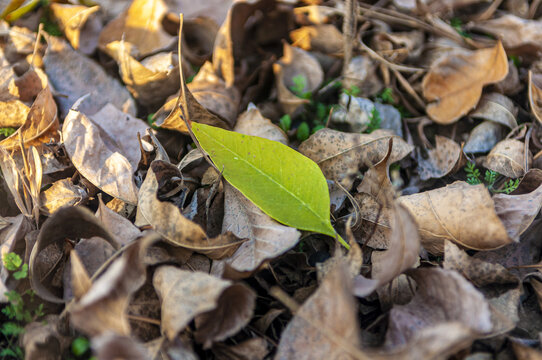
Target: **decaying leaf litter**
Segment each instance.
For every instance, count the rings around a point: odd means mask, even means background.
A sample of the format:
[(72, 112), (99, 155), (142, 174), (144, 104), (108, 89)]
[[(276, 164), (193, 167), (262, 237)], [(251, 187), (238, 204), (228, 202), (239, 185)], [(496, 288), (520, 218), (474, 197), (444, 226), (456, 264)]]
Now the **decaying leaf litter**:
[(257, 0), (5, 1), (1, 3), (0, 90), (0, 358), (13, 359), (438, 359), (542, 358), (542, 240), (542, 67), (540, 51), (542, 9), (539, 1), (425, 0), (356, 1), (352, 0)]

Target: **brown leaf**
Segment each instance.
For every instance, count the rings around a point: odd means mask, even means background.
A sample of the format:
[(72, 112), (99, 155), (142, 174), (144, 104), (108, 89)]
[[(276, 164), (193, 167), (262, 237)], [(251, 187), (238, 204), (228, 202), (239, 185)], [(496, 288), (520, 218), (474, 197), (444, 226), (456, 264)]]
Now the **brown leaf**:
[(124, 41), (114, 41), (106, 45), (105, 51), (116, 61), (119, 66), (119, 72), (124, 83), (128, 89), (139, 103), (149, 106), (162, 104), (165, 99), (170, 95), (174, 94), (179, 88), (179, 71), (177, 58), (171, 53), (161, 53), (148, 57), (141, 62), (137, 61), (131, 54), (131, 44)]
[(38, 96), (29, 111), (25, 121), (19, 129), (9, 137), (0, 142), (0, 146), (7, 150), (12, 150), (18, 148), (20, 143), (19, 136), (22, 136), (25, 146), (38, 145), (50, 141), (58, 141), (59, 137), (57, 132), (59, 128), (59, 123), (57, 113), (57, 107), (50, 90), (48, 86), (38, 94)]
[(121, 245), (125, 245), (136, 239), (142, 235), (142, 232), (130, 221), (107, 207), (102, 200), (101, 194), (98, 194), (99, 202), (99, 207), (95, 214), (105, 229), (115, 236)]
[(149, 360), (149, 355), (144, 346), (136, 341), (135, 339), (128, 336), (124, 336), (113, 333), (107, 333), (103, 335), (94, 337), (92, 340), (92, 349), (95, 350), (97, 358), (105, 360), (118, 360), (122, 359), (129, 360)]
[(114, 260), (101, 276), (94, 280), (91, 286), (83, 296), (69, 307), (70, 319), (75, 328), (92, 337), (112, 333), (119, 335), (130, 335), (130, 327), (126, 312), (131, 296), (145, 283), (146, 273), (146, 267), (143, 262), (143, 258), (146, 248), (157, 239), (156, 235), (151, 235), (127, 246), (121, 256)]
[(491, 35), (501, 40), (506, 50), (516, 54), (530, 54), (535, 55), (542, 49), (540, 43), (542, 40), (542, 21), (536, 20), (524, 19), (511, 14), (505, 14), (504, 16), (471, 25), (472, 28)]
[(137, 203), (137, 188), (133, 179), (135, 169), (128, 159), (122, 155), (123, 151), (120, 147), (101, 127), (97, 125), (81, 112), (76, 110), (70, 110), (64, 121), (62, 132), (64, 139), (64, 146), (75, 168), (88, 180), (94, 185), (110, 195), (132, 204)]
[(93, 214), (85, 208), (79, 207), (65, 207), (58, 210), (49, 218), (43, 224), (35, 245), (32, 249), (29, 261), (29, 276), (32, 287), (36, 294), (45, 300), (55, 303), (62, 303), (63, 300), (42, 283), (42, 278), (47, 272), (51, 272), (55, 269), (48, 269), (42, 274), (38, 270), (45, 270), (39, 266), (39, 263), (47, 260), (40, 254), (51, 245), (56, 244), (62, 249), (66, 239), (89, 238), (94, 236), (98, 236), (111, 244), (114, 248), (118, 248), (118, 243), (110, 233), (104, 229)]
[(483, 163), (484, 167), (511, 178), (517, 178), (523, 176), (525, 172), (526, 161), (525, 156), (527, 156), (527, 166), (532, 162), (532, 155), (529, 150), (527, 154), (524, 153), (525, 149), (524, 143), (515, 139), (506, 139), (497, 143), (485, 159)]
[(461, 163), (463, 159), (461, 147), (454, 141), (445, 137), (436, 135), (435, 137), (436, 141), (436, 148), (427, 151), (429, 158), (425, 159), (419, 155), (418, 160), (418, 171), (422, 180), (427, 180), (433, 178), (440, 178), (450, 174), (453, 170), (462, 165)]
[(88, 273), (85, 266), (78, 255), (76, 250), (72, 250), (70, 253), (71, 269), (71, 288), (73, 292), (73, 297), (78, 301), (82, 296), (88, 292), (92, 285), (92, 282)]
[(487, 153), (503, 138), (503, 126), (493, 121), (484, 121), (473, 129), (469, 135), (469, 137), (466, 142), (463, 149), (465, 153)]
[(78, 99), (87, 94), (91, 94), (90, 98), (86, 99), (80, 106), (80, 110), (87, 115), (94, 114), (103, 108), (107, 103), (111, 103), (116, 107), (130, 114), (136, 114), (135, 104), (128, 91), (115, 79), (108, 76), (101, 66), (90, 59), (73, 50), (65, 41), (55, 37), (48, 37), (49, 46), (43, 60), (46, 73), (54, 89), (64, 96), (56, 96), (62, 116), (66, 116), (72, 106)]
[(537, 120), (542, 124), (542, 74), (535, 73), (529, 72), (529, 101), (531, 109)]
[(231, 0), (208, 0), (196, 3), (191, 0), (165, 0), (166, 6), (168, 7), (169, 11), (175, 14), (183, 13), (185, 20), (197, 18), (207, 17), (215, 21), (219, 25), (223, 23), (226, 18), (228, 11), (232, 5), (233, 1)]
[(479, 259), (473, 258), (469, 256), (457, 246), (449, 241), (445, 241), (445, 247), (443, 267), (449, 270), (455, 270), (478, 287), (482, 287), (494, 284), (519, 284), (519, 279), (508, 271), (505, 267), (499, 264), (493, 264)]
[(351, 177), (356, 174), (359, 169), (363, 167), (369, 167), (381, 161), (385, 156), (388, 150), (388, 145), (390, 138), (394, 138), (392, 153), (388, 162), (392, 163), (398, 161), (407, 155), (414, 148), (400, 138), (384, 130), (377, 130), (369, 134), (365, 134), (345, 133), (327, 128), (319, 130), (300, 145), (299, 150), (302, 154), (308, 157), (314, 161), (319, 165), (327, 179), (331, 179), (337, 181), (341, 181), (344, 186), (349, 189), (352, 183)]
[(275, 358), (283, 360), (290, 359), (353, 359), (366, 358), (360, 350), (360, 337), (356, 303), (352, 295), (351, 280), (345, 264), (337, 264), (336, 268), (329, 272), (316, 291), (299, 309), (282, 334)]
[(130, 43), (136, 47), (139, 55), (144, 56), (159, 50), (163, 50), (175, 43), (175, 39), (163, 29), (161, 21), (167, 10), (163, 0), (136, 0), (131, 3), (129, 8), (105, 26), (100, 34), (99, 41), (99, 46), (101, 50), (105, 51), (108, 44), (114, 41), (119, 41), (123, 38), (128, 43)]
[(28, 324), (24, 327), (24, 331), (20, 338), (20, 343), (24, 350), (26, 360), (55, 360), (60, 359), (60, 355), (69, 348), (71, 339), (60, 334), (58, 330), (59, 315), (48, 315), (40, 321), (35, 321)]
[[(244, 326), (251, 316), (254, 304), (254, 294), (246, 287), (240, 293), (237, 285), (228, 280), (223, 280), (202, 272), (193, 272), (179, 269), (172, 266), (162, 266), (154, 273), (153, 284), (162, 302), (162, 328), (169, 339), (173, 339), (183, 329), (197, 316), (206, 313), (215, 315), (213, 320), (230, 326), (234, 333)], [(234, 294), (238, 294), (237, 303), (228, 303)], [(250, 314), (248, 319), (241, 318), (241, 313), (248, 310)], [(207, 335), (203, 339), (207, 342)], [(226, 308), (228, 313), (223, 313)], [(234, 291), (231, 295), (227, 293)], [(206, 325), (213, 327), (210, 323)], [(202, 331), (200, 326), (198, 332)], [(237, 321), (241, 323), (236, 325)]]
[(419, 227), (422, 246), (432, 254), (442, 254), (444, 250), (444, 240), (450, 240), (468, 248), (479, 250), (486, 250), (495, 249), (513, 242), (509, 237), (504, 226), (495, 212), (493, 202), (487, 189), (482, 185), (471, 185), (461, 181), (457, 181), (445, 187), (411, 195), (403, 196), (398, 199), (399, 203), (403, 205), (410, 211)]
[(151, 164), (139, 193), (138, 209), (141, 215), (146, 221), (152, 225), (154, 230), (160, 234), (169, 242), (177, 246), (181, 246), (185, 248), (204, 253), (215, 259), (231, 256), (244, 241), (239, 239), (231, 234), (223, 234), (213, 239), (209, 239), (202, 228), (197, 224), (189, 220), (182, 215), (178, 207), (171, 203), (166, 201), (160, 201), (157, 197), (157, 192), (159, 188), (159, 183), (174, 176), (181, 178), (182, 176), (176, 167), (163, 161), (155, 160)]
[(244, 360), (248, 359), (253, 360), (263, 360), (269, 352), (266, 339), (258, 337), (250, 339), (236, 345), (229, 346), (224, 344), (215, 344), (211, 349), (217, 360)]
[(268, 119), (263, 116), (257, 107), (252, 104), (250, 104), (247, 110), (238, 117), (237, 122), (234, 128), (234, 131), (244, 134), (253, 136), (257, 136), (282, 143), (288, 146), (288, 137), (280, 127), (274, 124)]
[(102, 24), (99, 18), (95, 14), (100, 8), (97, 6), (90, 7), (79, 5), (52, 3), (50, 7), (51, 14), (59, 24), (66, 37), (75, 50), (80, 50), (83, 54), (90, 55), (95, 51), (98, 44), (98, 38), (102, 28)]
[(19, 100), (14, 99), (6, 101), (0, 101), (0, 112), (5, 115), (0, 119), (0, 127), (10, 127), (14, 128), (22, 126), (27, 118), (30, 108), (21, 101)]
[(437, 101), (428, 105), (426, 110), (431, 119), (440, 124), (449, 124), (454, 122), (464, 115), (476, 105), (481, 95), (483, 86), (500, 81), (505, 78), (508, 72), (508, 63), (506, 55), (501, 43), (498, 42), (495, 47), (473, 51), (461, 50), (442, 57), (433, 63), (430, 70), (423, 80), (422, 84), (424, 97), (430, 101)]
[[(525, 176), (516, 191), (513, 195), (501, 194), (496, 194), (492, 197), (495, 204), (495, 210), (507, 230), (509, 237), (519, 242), (519, 236), (526, 231), (540, 211), (542, 207), (542, 170), (538, 169), (531, 169)], [(521, 191), (521, 194), (516, 193)]]
[(384, 85), (377, 74), (377, 68), (378, 64), (370, 58), (365, 56), (354, 56), (346, 68), (343, 83), (344, 88), (349, 89), (354, 87), (354, 86), (360, 89), (358, 96), (365, 97), (373, 96), (383, 89)]
[(223, 232), (231, 231), (235, 235), (240, 238), (248, 238), (249, 240), (241, 245), (231, 258), (225, 261), (234, 269), (239, 272), (254, 272), (264, 261), (272, 259), (284, 253), (296, 245), (301, 234), (294, 228), (288, 227), (280, 224), (265, 214), (255, 205), (229, 184), (225, 184), (225, 212), (222, 228)]
[(299, 47), (304, 50), (309, 51), (315, 51), (327, 54), (334, 54), (336, 55), (341, 53), (343, 49), (343, 36), (336, 26), (331, 24), (320, 24), (322, 25), (306, 26), (300, 27), (300, 28), (290, 32), (290, 37), (294, 45)]
[(308, 100), (300, 97), (292, 92), (291, 87), (295, 85), (294, 80), (295, 77), (303, 77), (305, 80), (305, 86), (302, 93), (315, 91), (321, 84), (324, 76), (322, 68), (314, 56), (304, 50), (291, 46), (284, 42), (283, 55), (273, 66), (278, 94), (278, 99), (284, 112), (291, 115), (295, 113), (302, 105), (308, 103)]
[(52, 186), (40, 194), (40, 212), (45, 215), (48, 216), (52, 215), (55, 211), (64, 206), (74, 206), (80, 204), (88, 195), (85, 189), (72, 183), (71, 179), (63, 179), (54, 182)]
[[(424, 329), (447, 323), (459, 322), (469, 330), (479, 335), (490, 331), (492, 327), (489, 305), (482, 294), (471, 284), (455, 271), (436, 268), (424, 268), (410, 271), (409, 275), (413, 277), (417, 285), (417, 292), (410, 304), (394, 306), (390, 312), (389, 327), (386, 336), (386, 342), (389, 347), (395, 347), (405, 344), (414, 339), (417, 333)], [(470, 340), (475, 340), (474, 335)]]
[(518, 112), (518, 110), (511, 99), (501, 94), (496, 92), (483, 95), (475, 110), (468, 115), (471, 117), (495, 122), (503, 125), (511, 129), (517, 128), (517, 123), (516, 119)]

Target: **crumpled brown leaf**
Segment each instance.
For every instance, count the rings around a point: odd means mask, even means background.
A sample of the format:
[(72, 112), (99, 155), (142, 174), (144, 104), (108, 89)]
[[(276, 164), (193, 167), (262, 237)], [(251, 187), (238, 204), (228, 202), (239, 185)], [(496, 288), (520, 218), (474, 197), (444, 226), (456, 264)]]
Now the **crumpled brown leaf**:
[(489, 84), (497, 82), (505, 78), (508, 73), (508, 61), (502, 44), (498, 42), (495, 47), (473, 51), (462, 50), (446, 54), (435, 61), (424, 78), (422, 84), (424, 97), (430, 101), (435, 101), (427, 106), (426, 111), (432, 120), (440, 124), (449, 124), (456, 121), (470, 110), (476, 106), (481, 95), (483, 86)]
[(162, 50), (169, 47), (175, 43), (175, 39), (163, 29), (161, 21), (167, 10), (163, 0), (135, 0), (131, 4), (124, 12), (105, 26), (100, 34), (99, 41), (99, 48), (105, 51), (107, 45), (114, 41), (119, 41), (123, 38), (128, 43), (130, 43), (136, 47), (139, 55), (144, 56), (159, 50)]
[(264, 213), (237, 190), (227, 183), (225, 186), (225, 211), (222, 230), (226, 232), (230, 231), (240, 238), (248, 238), (249, 240), (241, 245), (237, 251), (229, 258), (226, 261), (228, 265), (238, 272), (253, 272), (265, 261), (276, 257), (284, 253), (296, 245), (301, 234), (297, 229), (282, 225), (277, 222)]
[(444, 240), (450, 240), (471, 249), (482, 250), (496, 249), (514, 241), (509, 237), (505, 228), (495, 211), (493, 202), (487, 189), (482, 185), (470, 185), (462, 181), (457, 181), (445, 187), (405, 196), (401, 196), (398, 201), (410, 211), (419, 227), (422, 246), (432, 254), (442, 254), (444, 250)]
[(367, 358), (359, 349), (361, 348), (357, 309), (352, 293), (352, 286), (351, 277), (348, 272), (346, 264), (338, 263), (326, 276), (316, 291), (299, 309), (282, 334), (275, 359), (281, 360), (292, 359), (351, 359)]
[[(198, 329), (196, 333), (196, 339), (207, 347), (215, 340), (222, 340), (234, 334), (247, 324), (251, 317), (255, 303), (255, 293), (242, 284), (234, 284), (230, 281), (221, 279), (199, 271), (193, 272), (179, 269), (172, 266), (162, 266), (156, 270), (153, 279), (153, 284), (162, 302), (162, 322), (163, 330), (169, 339), (172, 339), (195, 318)], [(218, 332), (214, 328), (217, 323), (222, 323), (221, 328)]]
[(407, 155), (414, 148), (402, 139), (385, 130), (377, 130), (369, 134), (365, 134), (345, 133), (338, 131), (325, 128), (318, 131), (301, 144), (299, 148), (300, 152), (314, 161), (319, 165), (327, 179), (339, 181), (348, 189), (352, 186), (352, 177), (361, 167), (369, 167), (381, 161), (387, 155), (389, 139), (394, 138), (392, 151), (389, 161), (391, 163), (398, 161)]
[[(447, 323), (459, 322), (475, 334), (481, 335), (491, 330), (492, 325), (489, 305), (482, 294), (475, 289), (473, 285), (455, 271), (436, 268), (424, 268), (410, 271), (408, 275), (413, 277), (417, 285), (417, 292), (410, 304), (394, 306), (390, 312), (389, 327), (386, 336), (386, 344), (390, 347), (396, 347), (409, 342), (417, 333), (423, 329)], [(443, 337), (440, 341), (447, 341)], [(474, 340), (476, 335), (469, 339)], [(462, 345), (468, 347), (468, 343)]]
[(105, 51), (116, 61), (119, 66), (119, 71), (123, 81), (127, 88), (139, 103), (150, 106), (160, 104), (170, 95), (174, 94), (179, 87), (178, 59), (171, 53), (161, 53), (148, 57), (141, 62), (137, 61), (130, 53), (131, 44), (124, 41), (114, 41), (106, 45)]
[(64, 96), (57, 96), (57, 100), (62, 116), (66, 116), (76, 100), (87, 94), (91, 94), (90, 98), (86, 99), (80, 106), (80, 110), (87, 115), (93, 115), (104, 107), (107, 103), (111, 103), (121, 110), (133, 115), (136, 111), (134, 102), (127, 89), (116, 80), (108, 76), (102, 67), (90, 59), (73, 50), (66, 41), (53, 37), (48, 37), (48, 47), (43, 60), (46, 74), (55, 90)]
[(138, 191), (133, 178), (136, 167), (123, 154), (123, 150), (101, 127), (97, 125), (81, 112), (77, 110), (70, 110), (64, 121), (62, 132), (66, 150), (75, 168), (88, 180), (94, 185), (110, 195), (132, 204), (137, 203), (137, 195)]
[(139, 193), (138, 210), (141, 215), (146, 221), (152, 225), (154, 230), (164, 237), (167, 241), (175, 245), (203, 253), (212, 258), (217, 259), (231, 256), (244, 241), (239, 239), (231, 233), (222, 234), (212, 239), (208, 238), (204, 230), (197, 224), (189, 220), (182, 215), (178, 207), (171, 203), (166, 201), (160, 201), (157, 197), (157, 192), (159, 189), (159, 183), (172, 177), (182, 177), (177, 167), (160, 160), (155, 160), (151, 164)]
[(525, 165), (530, 166), (532, 159), (532, 155), (528, 149), (528, 154), (525, 154), (525, 146), (523, 142), (515, 139), (505, 139), (496, 144), (485, 159), (483, 163), (484, 167), (511, 178), (517, 178), (523, 176), (526, 170)]
[(465, 159), (462, 153), (461, 146), (452, 140), (442, 136), (436, 135), (436, 148), (428, 151), (428, 158), (426, 159), (420, 156), (418, 158), (418, 171), (422, 180), (427, 180), (433, 178), (440, 178), (449, 174), (465, 164)]

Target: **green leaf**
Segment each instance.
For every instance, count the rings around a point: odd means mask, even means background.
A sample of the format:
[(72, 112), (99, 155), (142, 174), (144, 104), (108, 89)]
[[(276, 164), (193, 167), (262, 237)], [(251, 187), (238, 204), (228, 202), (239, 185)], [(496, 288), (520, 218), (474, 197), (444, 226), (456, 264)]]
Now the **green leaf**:
[(72, 344), (71, 345), (71, 350), (74, 355), (79, 357), (86, 353), (89, 349), (90, 347), (90, 343), (88, 339), (84, 337), (80, 336), (73, 340)]
[(6, 253), (2, 258), (4, 266), (8, 271), (17, 271), (22, 264), (22, 259), (15, 253)]
[[(280, 143), (258, 137), (241, 134), (202, 124), (192, 123), (192, 129), (201, 146), (207, 153), (228, 182), (236, 188), (264, 212), (281, 223), (303, 230), (317, 232), (334, 237), (338, 236), (330, 222), (330, 198), (326, 180), (318, 165), (298, 152)], [(347, 244), (342, 238), (338, 237), (339, 241), (348, 248)]]
[(4, 128), (0, 128), (0, 135), (7, 137), (11, 136), (16, 130), (15, 128), (5, 127)]
[(286, 114), (282, 116), (279, 121), (279, 125), (284, 132), (288, 132), (290, 130), (292, 121), (290, 115)]
[(16, 280), (27, 278), (28, 274), (28, 264), (23, 264), (21, 270), (14, 272), (13, 275)]
[(302, 122), (297, 129), (296, 135), (297, 139), (301, 142), (305, 141), (309, 136), (310, 134), (310, 130), (309, 126), (306, 122)]
[(6, 336), (17, 336), (23, 333), (25, 329), (21, 326), (15, 323), (11, 322), (5, 322), (2, 326), (0, 331)]

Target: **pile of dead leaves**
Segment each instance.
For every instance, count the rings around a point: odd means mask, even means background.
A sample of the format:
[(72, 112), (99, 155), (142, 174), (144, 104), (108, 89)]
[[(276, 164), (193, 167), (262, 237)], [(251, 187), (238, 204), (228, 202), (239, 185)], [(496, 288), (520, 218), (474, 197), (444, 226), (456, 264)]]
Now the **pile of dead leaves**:
[(354, 0), (172, 0), (4, 1), (0, 4), (0, 108), (0, 357), (10, 359), (269, 359), (435, 359), (541, 358), (542, 310), (542, 220), (542, 19), (540, 0), (399, 0), (358, 2)]

